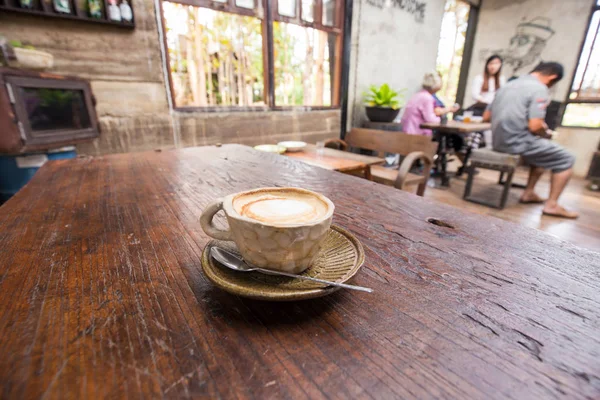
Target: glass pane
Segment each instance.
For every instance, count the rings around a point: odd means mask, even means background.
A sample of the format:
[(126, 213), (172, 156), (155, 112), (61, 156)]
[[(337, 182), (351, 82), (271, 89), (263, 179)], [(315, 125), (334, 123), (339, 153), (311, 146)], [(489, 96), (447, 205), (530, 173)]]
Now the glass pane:
[(31, 128), (34, 131), (63, 130), (67, 129), (69, 130), (91, 128), (91, 123), (86, 104), (83, 90), (39, 88), (20, 88), (21, 94)]
[(253, 9), (254, 7), (254, 0), (236, 0), (235, 4), (236, 4), (237, 7), (245, 8), (249, 9)]
[(326, 26), (335, 26), (336, 23), (335, 18), (335, 0), (323, 0), (322, 4), (323, 4), (322, 24)]
[(332, 105), (332, 94), (336, 61), (335, 57), (336, 35), (314, 29), (281, 22), (274, 22), (274, 26), (275, 90), (275, 101), (277, 106), (327, 106)]
[(315, 0), (302, 0), (302, 19), (307, 22), (314, 22), (314, 14)]
[(572, 103), (567, 105), (562, 122), (562, 126), (572, 126), (596, 128), (600, 128), (600, 104), (583, 104)]
[(296, 1), (294, 0), (278, 0), (278, 11), (279, 15), (294, 18), (296, 15)]
[(176, 107), (195, 106), (245, 106), (264, 105), (263, 60), (261, 28), (261, 22), (258, 18), (239, 15), (167, 2), (163, 2), (164, 15), (166, 26), (166, 33), (175, 103)]
[(468, 25), (468, 21), (470, 9), (470, 5), (461, 1), (447, 0), (445, 6), (445, 11), (443, 16), (438, 47), (436, 66), (436, 70), (442, 75), (443, 86), (437, 95), (447, 104), (454, 104), (456, 97), (459, 78), (465, 44), (465, 37)]
[[(600, 38), (597, 37), (600, 35), (600, 11), (596, 11), (592, 17), (588, 30), (573, 82), (572, 91), (579, 93), (574, 93), (569, 97), (580, 98), (600, 98)], [(594, 39), (596, 40), (595, 44), (593, 48)]]

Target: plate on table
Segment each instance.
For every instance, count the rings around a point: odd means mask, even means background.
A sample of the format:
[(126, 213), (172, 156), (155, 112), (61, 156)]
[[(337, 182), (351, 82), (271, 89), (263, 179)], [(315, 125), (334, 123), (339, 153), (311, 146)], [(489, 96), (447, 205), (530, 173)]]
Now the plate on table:
[[(341, 289), (319, 283), (272, 275), (268, 275), (257, 272), (237, 272), (221, 265), (210, 256), (210, 249), (214, 246), (224, 248), (239, 255), (235, 243), (228, 241), (211, 240), (205, 247), (202, 254), (202, 268), (204, 273), (210, 281), (218, 287), (234, 295), (260, 300), (277, 301), (291, 301), (315, 298), (327, 295)], [(341, 283), (347, 282), (357, 273), (364, 263), (364, 253), (363, 246), (356, 237), (346, 230), (333, 224), (323, 242), (322, 247), (310, 268), (303, 272), (304, 275)]]
[(277, 144), (286, 148), (288, 152), (296, 152), (301, 151), (306, 147), (307, 143), (302, 141), (282, 141), (284, 142), (280, 142)]
[(254, 146), (254, 149), (261, 151), (279, 154), (282, 154), (286, 152), (286, 147), (280, 145), (270, 144), (262, 144), (264, 145), (260, 145)]

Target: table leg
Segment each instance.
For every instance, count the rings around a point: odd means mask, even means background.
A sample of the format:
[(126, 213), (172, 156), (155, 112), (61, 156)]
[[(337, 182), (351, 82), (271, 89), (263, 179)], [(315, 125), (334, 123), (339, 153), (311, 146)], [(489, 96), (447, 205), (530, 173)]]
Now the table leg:
[[(431, 187), (440, 188), (444, 188), (449, 187), (449, 178), (447, 175), (447, 135), (441, 132), (437, 131), (435, 133), (438, 143), (439, 143), (434, 162), (434, 169), (429, 177), (433, 178), (430, 184)], [(437, 178), (440, 178), (440, 182), (438, 184)]]
[(439, 157), (440, 168), (441, 186), (444, 187), (450, 187), (450, 180), (447, 174), (447, 136), (444, 134), (440, 134)]
[(372, 180), (370, 165), (366, 165), (364, 171), (364, 173), (365, 179), (370, 180)]

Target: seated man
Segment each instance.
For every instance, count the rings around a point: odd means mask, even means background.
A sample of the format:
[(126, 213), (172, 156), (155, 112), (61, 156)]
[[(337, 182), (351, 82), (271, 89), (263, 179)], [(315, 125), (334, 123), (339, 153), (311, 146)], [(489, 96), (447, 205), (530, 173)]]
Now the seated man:
[(510, 82), (500, 89), (484, 114), (484, 120), (492, 122), (493, 147), (494, 151), (520, 155), (525, 163), (531, 167), (526, 189), (519, 200), (523, 203), (540, 203), (545, 202), (534, 191), (535, 185), (546, 168), (552, 171), (550, 194), (544, 205), (543, 214), (567, 218), (577, 218), (578, 214), (561, 207), (557, 202), (572, 174), (572, 168), (575, 160), (573, 156), (563, 148), (550, 140), (554, 133), (549, 129), (544, 120), (549, 99), (549, 88), (562, 79), (564, 71), (561, 64), (553, 62), (541, 62), (531, 73)]

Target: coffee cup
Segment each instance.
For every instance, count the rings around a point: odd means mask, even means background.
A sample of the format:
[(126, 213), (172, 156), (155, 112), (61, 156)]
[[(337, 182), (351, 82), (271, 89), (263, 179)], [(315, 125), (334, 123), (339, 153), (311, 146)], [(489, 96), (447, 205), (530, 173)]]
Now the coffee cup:
[[(261, 188), (229, 195), (213, 202), (204, 210), (200, 218), (201, 226), (206, 234), (216, 239), (235, 242), (242, 256), (247, 263), (262, 268), (294, 273), (299, 273), (307, 269), (319, 251), (323, 240), (326, 236), (331, 224), (334, 209), (334, 205), (326, 196), (304, 189), (288, 187), (289, 188)], [(221, 210), (225, 213), (229, 226), (227, 230), (217, 228), (213, 223), (214, 216)]]

